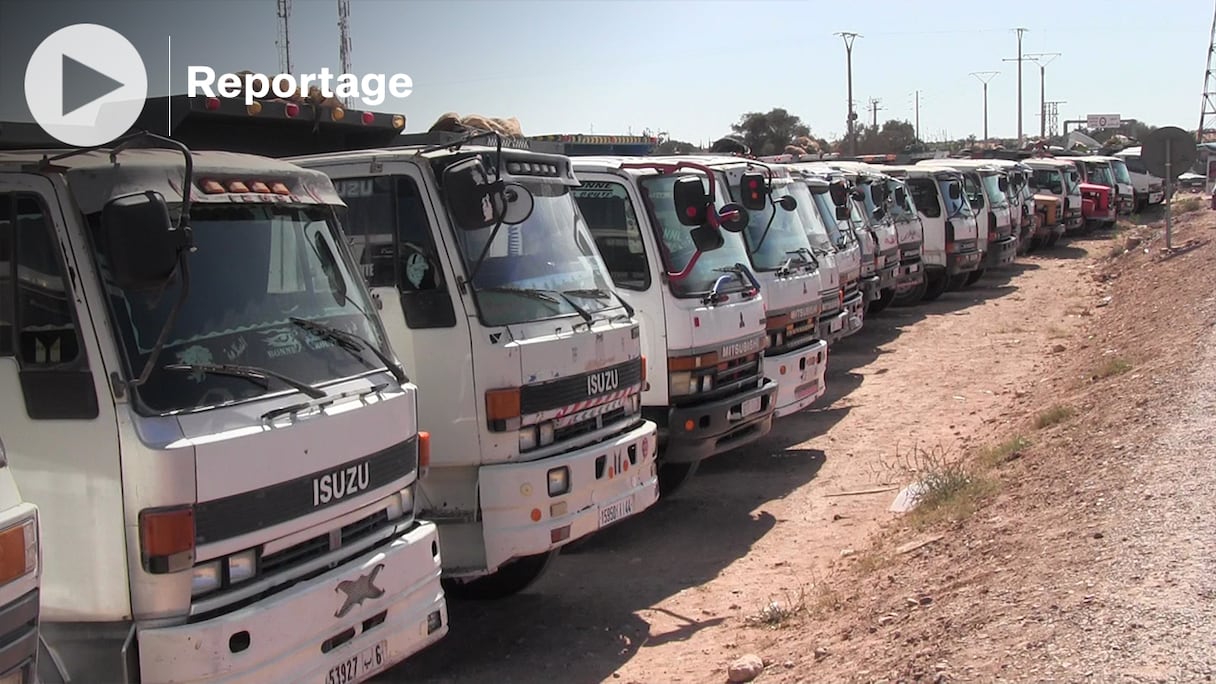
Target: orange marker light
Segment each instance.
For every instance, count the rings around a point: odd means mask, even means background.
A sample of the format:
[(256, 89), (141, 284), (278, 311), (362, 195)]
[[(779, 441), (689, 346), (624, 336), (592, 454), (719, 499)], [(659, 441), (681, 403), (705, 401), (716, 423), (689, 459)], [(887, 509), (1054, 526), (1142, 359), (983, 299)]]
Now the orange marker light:
[(290, 189), (284, 183), (280, 182), (272, 183), (271, 190), (274, 194), (286, 195), (290, 195), (291, 193)]
[(420, 471), (429, 467), (431, 455), (431, 437), (428, 431), (418, 431), (418, 466)]
[(210, 180), (205, 180), (200, 183), (200, 187), (204, 193), (211, 194), (219, 194), (225, 192), (224, 187), (218, 181)]
[(228, 186), (229, 192), (236, 193), (246, 193), (250, 192), (249, 188), (244, 182), (238, 181), (230, 181)]
[(487, 415), (490, 420), (505, 420), (521, 416), (521, 405), (520, 392), (518, 388), (493, 389), (486, 392), (486, 405)]
[(269, 193), (270, 190), (267, 184), (261, 181), (252, 181), (249, 186), (251, 191), (257, 193)]
[(542, 516), (542, 512), (538, 509), (534, 508), (531, 512), (531, 518), (533, 522), (539, 522)]
[(140, 511), (139, 517), (139, 527), (141, 550), (144, 560), (145, 569), (154, 573), (165, 573), (174, 572), (188, 568), (193, 565), (195, 536), (194, 511), (190, 506)]
[(37, 559), (37, 534), (35, 521), (31, 519), (0, 531), (0, 586), (35, 570)]
[(692, 432), (696, 424), (691, 419), (685, 422), (684, 426), (686, 431)]

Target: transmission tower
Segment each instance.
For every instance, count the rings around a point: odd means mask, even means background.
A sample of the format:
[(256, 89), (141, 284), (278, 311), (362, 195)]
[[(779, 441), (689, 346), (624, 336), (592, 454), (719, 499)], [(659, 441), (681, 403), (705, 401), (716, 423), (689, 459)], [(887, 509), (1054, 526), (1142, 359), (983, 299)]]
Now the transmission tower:
[[(338, 0), (338, 24), (340, 36), (340, 44), (339, 53), (341, 74), (351, 74), (351, 54), (352, 50), (349, 30), (350, 0)], [(343, 105), (349, 108), (351, 104), (351, 97), (342, 98)]]
[(1064, 101), (1048, 101), (1045, 103), (1047, 122), (1046, 127), (1048, 136), (1055, 137), (1058, 132), (1058, 105), (1067, 103)]
[(291, 0), (277, 0), (278, 31), (276, 41), (276, 46), (279, 52), (279, 72), (288, 74), (293, 73), (290, 55), (289, 36), (289, 18), (291, 7)]
[(872, 124), (875, 129), (878, 125), (878, 111), (883, 108), (879, 106), (881, 99), (879, 98), (869, 98), (869, 108), (871, 110), (872, 118)]
[(1215, 12), (1210, 36), (1203, 91), (1200, 121), (1197, 131), (1197, 142), (1203, 142), (1209, 126), (1216, 122), (1216, 93), (1216, 68), (1214, 68), (1214, 57), (1216, 57), (1216, 12)]

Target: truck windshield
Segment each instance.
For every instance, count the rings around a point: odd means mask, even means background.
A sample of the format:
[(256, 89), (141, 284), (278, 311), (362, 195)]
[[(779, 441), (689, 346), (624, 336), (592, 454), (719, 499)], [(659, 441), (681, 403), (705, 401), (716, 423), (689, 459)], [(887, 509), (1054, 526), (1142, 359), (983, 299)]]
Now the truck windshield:
[(1064, 194), (1065, 187), (1063, 184), (1062, 176), (1059, 171), (1052, 169), (1035, 169), (1030, 178), (1030, 187), (1055, 194)]
[[(231, 364), (255, 367), (315, 386), (384, 367), (370, 350), (350, 351), (291, 322), (293, 318), (320, 322), (360, 336), (388, 352), (377, 322), (368, 316), (369, 302), (342, 245), (342, 234), (328, 207), (243, 204), (194, 207), (191, 223), (196, 250), (189, 255), (190, 290), (147, 382), (136, 389), (143, 410), (163, 414), (203, 409), (291, 389), (272, 377), (260, 384), (244, 377), (164, 370), (168, 364)], [(107, 257), (95, 232), (92, 240), (114, 327), (118, 330), (130, 377), (138, 376), (180, 292), (180, 278), (176, 278), (162, 291), (124, 291), (110, 277)], [(99, 229), (100, 217), (89, 217), (94, 231)]]
[[(689, 228), (679, 221), (673, 199), (673, 187), (677, 175), (650, 175), (638, 179), (642, 195), (663, 247), (663, 259), (666, 269), (671, 272), (681, 272), (688, 264), (696, 250)], [(721, 269), (749, 263), (746, 249), (741, 234), (723, 231), (724, 244), (721, 248), (701, 254), (686, 278), (668, 281), (673, 294), (681, 297), (698, 296), (709, 292), (716, 280), (724, 274)], [(736, 278), (729, 286), (719, 291), (726, 292), (742, 289), (745, 284)], [(701, 174), (703, 187), (708, 191), (708, 179)], [(756, 221), (754, 212), (750, 220)]]
[[(962, 186), (958, 178), (938, 178), (937, 183), (943, 204), (946, 210), (947, 218), (952, 218), (960, 216), (972, 216), (972, 211), (970, 205), (962, 191)], [(958, 198), (951, 198), (951, 186), (958, 187)]]
[[(473, 291), (483, 323), (492, 326), (512, 325), (577, 314), (580, 308), (592, 312), (620, 306), (608, 293), (612, 292), (611, 282), (585, 221), (578, 209), (568, 186), (555, 183), (525, 181), (520, 183), (534, 196), (534, 208), (530, 216), (518, 225), (501, 225), (473, 281)], [(456, 230), (456, 237), (466, 268), (470, 273), (485, 250), (493, 227), (477, 230)], [(565, 294), (572, 291), (605, 293), (600, 297), (572, 296)]]
[(1008, 201), (1006, 193), (1000, 189), (999, 183), (1001, 176), (998, 174), (981, 174), (985, 194), (992, 207), (998, 209), (1008, 207)]
[(979, 179), (978, 174), (968, 173), (964, 175), (963, 191), (972, 208), (983, 208), (986, 204), (984, 190)]
[(1086, 169), (1088, 182), (1099, 185), (1104, 185), (1112, 188), (1115, 184), (1108, 165), (1102, 163), (1090, 162), (1086, 162)]
[(1130, 175), (1129, 170), (1125, 163), (1121, 161), (1111, 161), (1110, 165), (1114, 172), (1114, 176), (1117, 181), (1122, 184), (1129, 185), (1133, 184)]
[[(839, 229), (839, 223), (836, 217), (836, 207), (831, 198), (828, 188), (822, 187), (813, 189), (805, 186), (807, 194), (814, 203), (819, 222), (825, 229), (828, 240), (834, 245), (842, 245), (846, 244), (846, 239)], [(800, 194), (794, 193), (799, 203), (800, 211), (803, 205), (803, 200)], [(813, 231), (813, 222), (808, 222)]]
[(806, 185), (800, 182), (794, 182), (788, 186), (789, 194), (794, 197), (797, 202), (796, 212), (803, 227), (810, 245), (815, 250), (821, 252), (829, 252), (833, 250), (833, 240), (819, 214), (809, 190)]
[[(916, 219), (916, 207), (912, 195), (901, 181), (892, 178), (887, 180), (886, 184), (888, 196), (892, 199), (888, 202), (890, 214), (895, 221), (901, 223), (910, 221)], [(906, 193), (907, 208), (904, 208), (894, 201), (894, 194), (897, 188), (903, 187)]]
[(774, 215), (773, 200), (789, 195), (794, 184), (790, 182), (780, 183), (773, 181), (771, 197), (766, 197), (764, 208), (749, 212), (750, 218), (745, 234), (753, 266), (760, 271), (777, 271), (792, 258), (795, 264), (808, 262), (804, 255), (800, 255), (799, 250), (810, 249), (810, 242), (798, 211), (787, 211), (778, 206)]

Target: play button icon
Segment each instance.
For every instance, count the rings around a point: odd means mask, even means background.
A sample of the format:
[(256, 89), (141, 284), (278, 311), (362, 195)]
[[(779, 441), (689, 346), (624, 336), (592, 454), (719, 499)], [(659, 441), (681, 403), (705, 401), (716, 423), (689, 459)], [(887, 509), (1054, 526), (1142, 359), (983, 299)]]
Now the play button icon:
[(68, 144), (85, 147), (105, 144), (129, 130), (142, 111), (147, 92), (147, 79), (144, 64), (136, 48), (120, 34), (106, 27), (93, 24), (75, 24), (52, 33), (35, 50), (27, 66), (25, 77), (25, 94), (30, 111), (36, 122), (52, 136)]

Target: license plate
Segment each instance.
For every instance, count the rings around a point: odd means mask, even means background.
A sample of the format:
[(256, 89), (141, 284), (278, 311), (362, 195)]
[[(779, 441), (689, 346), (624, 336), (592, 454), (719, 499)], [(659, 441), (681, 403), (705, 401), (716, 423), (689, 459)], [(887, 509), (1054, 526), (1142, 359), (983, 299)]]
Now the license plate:
[(599, 525), (601, 528), (607, 526), (632, 514), (633, 512), (633, 499), (632, 495), (626, 498), (605, 506), (600, 506), (598, 510), (599, 514)]
[(920, 271), (920, 264), (913, 264), (907, 267), (907, 273), (913, 273)]
[(830, 322), (829, 327), (829, 332), (834, 333), (839, 332), (844, 326), (845, 319), (841, 318), (838, 318)]
[(1150, 194), (1150, 203), (1157, 203), (1162, 201), (1164, 194), (1160, 192)]
[(762, 409), (762, 397), (756, 397), (744, 401), (741, 406), (741, 416), (744, 417), (757, 413)]
[(381, 669), (387, 664), (388, 656), (387, 640), (383, 640), (365, 649), (330, 668), (326, 678), (323, 684), (353, 684), (360, 682)]

